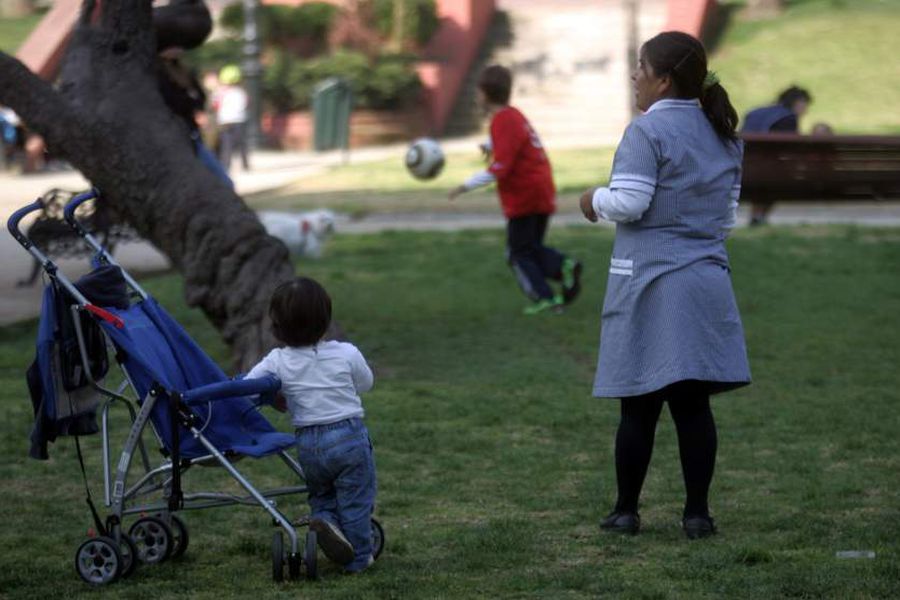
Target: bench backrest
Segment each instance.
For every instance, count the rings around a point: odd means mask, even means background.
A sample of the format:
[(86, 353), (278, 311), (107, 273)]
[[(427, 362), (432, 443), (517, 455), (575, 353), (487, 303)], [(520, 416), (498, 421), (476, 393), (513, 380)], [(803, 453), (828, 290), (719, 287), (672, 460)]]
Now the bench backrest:
[(749, 200), (843, 200), (861, 199), (900, 200), (900, 136), (853, 136), (831, 135), (807, 136), (792, 134), (749, 134), (741, 134), (745, 144), (743, 169), (742, 198)]

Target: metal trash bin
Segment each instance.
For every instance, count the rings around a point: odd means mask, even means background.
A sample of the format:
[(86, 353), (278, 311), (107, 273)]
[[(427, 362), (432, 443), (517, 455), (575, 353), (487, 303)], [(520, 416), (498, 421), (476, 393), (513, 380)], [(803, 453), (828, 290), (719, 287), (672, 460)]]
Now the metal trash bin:
[(326, 151), (340, 148), (345, 150), (349, 150), (349, 139), (350, 117), (353, 101), (351, 88), (348, 82), (333, 76), (315, 85), (312, 101), (314, 120), (314, 150), (319, 151)]

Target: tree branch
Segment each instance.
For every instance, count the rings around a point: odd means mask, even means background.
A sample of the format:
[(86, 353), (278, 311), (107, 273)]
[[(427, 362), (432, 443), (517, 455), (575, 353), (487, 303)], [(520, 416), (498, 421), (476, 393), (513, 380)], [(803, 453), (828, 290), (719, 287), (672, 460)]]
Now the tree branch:
[(80, 132), (89, 129), (89, 124), (47, 83), (34, 74), (17, 59), (0, 51), (0, 103), (13, 109), (27, 125), (32, 130), (42, 135), (49, 146), (64, 155), (88, 151), (88, 141)]

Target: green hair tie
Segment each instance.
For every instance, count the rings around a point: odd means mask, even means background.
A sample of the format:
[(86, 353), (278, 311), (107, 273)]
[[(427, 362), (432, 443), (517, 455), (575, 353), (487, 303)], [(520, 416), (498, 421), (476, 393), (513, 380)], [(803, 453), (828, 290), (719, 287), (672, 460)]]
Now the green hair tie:
[(719, 84), (720, 82), (718, 75), (713, 71), (708, 71), (703, 83), (703, 89), (706, 90), (715, 85)]

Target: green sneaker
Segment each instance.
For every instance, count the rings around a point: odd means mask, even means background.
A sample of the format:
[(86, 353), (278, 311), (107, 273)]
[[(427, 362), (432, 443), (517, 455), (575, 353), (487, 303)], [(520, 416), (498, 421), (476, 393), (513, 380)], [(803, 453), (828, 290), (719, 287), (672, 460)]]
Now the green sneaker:
[(563, 299), (565, 304), (570, 304), (577, 296), (580, 293), (581, 285), (580, 281), (582, 269), (582, 264), (574, 259), (566, 258), (563, 263), (562, 268)]
[(528, 315), (534, 315), (549, 312), (557, 313), (561, 312), (564, 302), (561, 296), (557, 295), (552, 299), (542, 299), (523, 309), (523, 314)]

